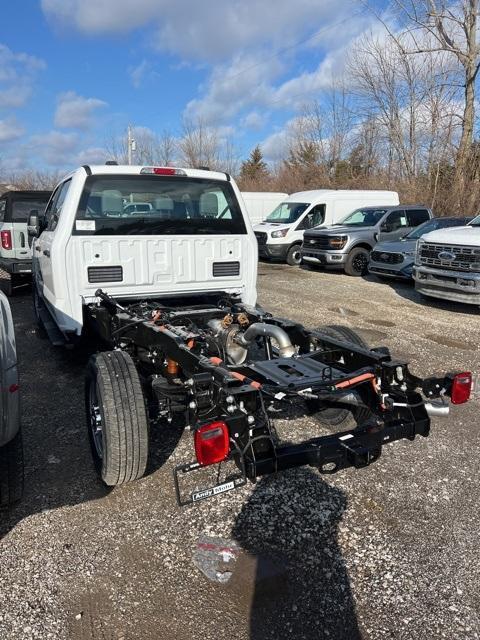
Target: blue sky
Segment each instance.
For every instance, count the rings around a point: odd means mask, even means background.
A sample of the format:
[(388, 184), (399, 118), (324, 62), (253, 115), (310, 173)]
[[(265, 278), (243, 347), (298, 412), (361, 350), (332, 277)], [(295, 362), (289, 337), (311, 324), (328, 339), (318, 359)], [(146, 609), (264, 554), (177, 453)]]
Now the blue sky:
[(122, 133), (128, 123), (157, 132), (167, 129), (180, 136), (182, 119), (201, 120), (233, 141), (240, 154), (245, 156), (254, 145), (262, 142), (268, 156), (276, 136), (306, 102), (318, 98), (342, 69), (349, 46), (361, 33), (379, 25), (357, 0), (209, 0), (208, 4), (192, 0), (64, 0), (22, 0), (2, 6), (2, 27), (0, 41), (0, 163), (6, 174), (30, 166), (44, 170), (67, 169), (80, 163), (104, 161), (107, 143)]

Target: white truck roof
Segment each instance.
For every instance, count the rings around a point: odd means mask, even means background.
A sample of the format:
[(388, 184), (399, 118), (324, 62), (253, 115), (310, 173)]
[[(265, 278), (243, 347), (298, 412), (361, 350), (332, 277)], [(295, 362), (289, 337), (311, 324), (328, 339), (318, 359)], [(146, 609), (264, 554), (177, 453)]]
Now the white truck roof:
[(317, 190), (312, 190), (294, 193), (287, 197), (285, 201), (290, 201), (311, 202), (318, 199), (332, 196), (336, 198), (340, 197), (344, 198), (350, 196), (355, 199), (360, 194), (369, 194), (384, 195), (388, 198), (394, 196), (398, 196), (397, 192), (385, 190), (365, 190), (333, 189), (319, 189)]
[(190, 177), (229, 181), (229, 177), (226, 173), (201, 169), (196, 169), (180, 167), (161, 167), (157, 165), (84, 165), (64, 177), (62, 181), (71, 176), (79, 172), (90, 171), (92, 175), (117, 175), (121, 174), (126, 175), (140, 175), (142, 170), (157, 168), (169, 170), (170, 169), (183, 172)]

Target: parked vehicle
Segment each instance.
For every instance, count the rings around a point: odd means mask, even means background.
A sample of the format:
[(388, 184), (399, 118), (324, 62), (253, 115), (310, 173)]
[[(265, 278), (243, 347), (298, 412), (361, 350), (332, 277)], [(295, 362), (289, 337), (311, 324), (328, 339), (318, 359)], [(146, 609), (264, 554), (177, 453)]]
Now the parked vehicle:
[(343, 269), (349, 276), (360, 276), (367, 273), (370, 253), (377, 242), (398, 240), (404, 235), (432, 217), (431, 209), (417, 205), (405, 206), (397, 206), (365, 207), (355, 210), (340, 223), (306, 232), (301, 250), (301, 260), (305, 263)]
[(1, 379), (0, 402), (0, 414), (3, 418), (0, 422), (0, 508), (4, 508), (13, 504), (21, 498), (23, 491), (23, 453), (20, 423), (19, 394), (16, 347), (13, 321), (8, 298), (0, 291), (0, 307), (1, 311), (0, 334), (0, 373)]
[(150, 203), (136, 202), (134, 203), (128, 203), (124, 205), (123, 212), (125, 214), (129, 214), (135, 212), (141, 213), (142, 212), (149, 212), (154, 210), (154, 206)]
[(470, 304), (480, 305), (480, 215), (466, 226), (435, 231), (421, 237), (418, 241), (413, 275), (415, 282), (415, 289), (425, 296)]
[[(430, 415), (448, 414), (447, 395), (454, 404), (468, 401), (472, 381), (469, 373), (447, 374), (422, 380), (409, 372), (407, 363), (391, 359), (387, 348), (372, 349), (351, 329), (333, 325), (310, 331), (295, 322), (272, 316), (256, 304), (257, 245), (237, 187), (227, 174), (173, 167), (82, 167), (66, 177), (55, 190), (44, 220), (31, 216), (29, 226), (34, 242), (34, 298), (40, 321), (49, 315), (58, 335), (71, 340), (89, 328), (100, 350), (90, 361), (86, 377), (86, 415), (93, 456), (103, 481), (111, 487), (143, 476), (148, 458), (150, 428), (168, 430), (175, 416), (193, 431), (195, 460), (175, 467), (175, 486), (179, 504), (194, 502), (234, 489), (260, 476), (309, 463), (326, 474), (348, 467), (362, 468), (377, 460), (385, 443), (430, 433)], [(293, 405), (306, 412), (321, 412), (322, 420), (344, 430), (298, 444), (279, 444), (272, 422), (270, 408), (279, 416), (290, 412)], [(161, 211), (147, 217), (136, 212), (123, 216), (122, 198), (136, 200), (140, 194), (151, 194), (151, 200), (171, 200), (174, 216), (165, 218)], [(180, 482), (188, 474), (219, 463), (216, 485), (193, 489), (185, 499)], [(90, 205), (91, 199), (102, 204), (100, 210)], [(351, 427), (352, 415), (358, 426)]]
[(288, 193), (274, 192), (243, 192), (241, 193), (251, 224), (254, 225), (260, 223), (283, 201), (288, 197)]
[(413, 280), (413, 267), (415, 260), (417, 240), (425, 234), (435, 230), (454, 227), (463, 226), (472, 220), (472, 218), (446, 217), (440, 218), (433, 218), (420, 225), (397, 241), (378, 242), (371, 253), (368, 268), (369, 273), (373, 274), (381, 278), (395, 278)]
[(346, 215), (359, 207), (374, 205), (399, 205), (398, 193), (391, 191), (345, 190), (322, 189), (311, 191), (301, 192), (292, 194), (273, 210), (263, 223), (256, 225), (254, 229), (259, 248), (259, 257), (284, 261), (291, 265), (299, 264), (301, 259), (300, 250), (305, 230), (320, 226), (330, 225), (343, 219)]
[(12, 294), (13, 287), (24, 282), (30, 278), (31, 272), (31, 249), (28, 242), (27, 226), (28, 216), (32, 210), (44, 210), (51, 194), (51, 191), (9, 191), (0, 196), (0, 288), (8, 296)]

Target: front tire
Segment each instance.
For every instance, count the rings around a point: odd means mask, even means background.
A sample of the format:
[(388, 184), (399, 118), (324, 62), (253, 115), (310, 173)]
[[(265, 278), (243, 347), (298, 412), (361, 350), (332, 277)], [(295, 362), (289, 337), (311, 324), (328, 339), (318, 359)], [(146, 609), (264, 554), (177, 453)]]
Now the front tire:
[(288, 249), (288, 253), (287, 251), (286, 261), (288, 265), (293, 266), (300, 265), (301, 261), (301, 250), (300, 245), (294, 245)]
[(345, 265), (345, 273), (351, 276), (358, 277), (367, 274), (368, 270), (369, 255), (369, 251), (362, 247), (358, 247), (351, 250), (347, 257)]
[[(330, 407), (319, 410), (318, 403), (314, 400), (308, 400), (306, 404), (311, 413), (315, 414), (320, 422), (324, 423), (332, 427), (338, 427), (347, 428), (352, 421), (352, 417), (358, 425), (363, 422), (370, 416), (370, 410), (366, 408), (362, 408), (352, 407), (352, 410), (341, 407)], [(364, 349), (370, 350), (369, 345), (354, 330), (342, 325), (329, 325), (320, 327), (314, 330), (328, 337), (344, 342), (349, 342)]]
[(0, 508), (6, 508), (13, 505), (21, 499), (23, 493), (24, 477), (24, 464), (22, 438), (21, 430), (18, 432), (15, 437), (9, 442), (0, 448)]
[(138, 372), (130, 355), (122, 351), (108, 351), (92, 357), (87, 368), (85, 392), (88, 432), (94, 461), (104, 483), (110, 487), (133, 481), (143, 476), (147, 465), (149, 432), (145, 400)]

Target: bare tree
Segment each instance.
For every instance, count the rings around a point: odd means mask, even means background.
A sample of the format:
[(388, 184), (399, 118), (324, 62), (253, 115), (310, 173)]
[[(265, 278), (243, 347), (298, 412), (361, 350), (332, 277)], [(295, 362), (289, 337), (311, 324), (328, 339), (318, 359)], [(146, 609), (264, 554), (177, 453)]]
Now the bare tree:
[(185, 119), (182, 124), (182, 134), (178, 144), (179, 152), (183, 163), (189, 167), (195, 167), (206, 166), (211, 168), (215, 168), (219, 165), (220, 147), (218, 132), (212, 127), (207, 125), (204, 121), (200, 119), (196, 121)]
[[(406, 22), (405, 28), (413, 44), (404, 50), (410, 53), (427, 54), (439, 51), (446, 52), (455, 58), (460, 67), (463, 78), (463, 111), (461, 119), (461, 133), (456, 154), (455, 181), (463, 189), (467, 165), (469, 161), (473, 139), (475, 119), (475, 90), (476, 80), (480, 66), (480, 49), (477, 30), (479, 7), (479, 0), (396, 0), (396, 4)], [(425, 45), (425, 33), (431, 37)]]

